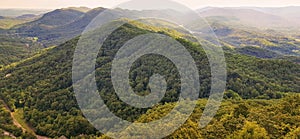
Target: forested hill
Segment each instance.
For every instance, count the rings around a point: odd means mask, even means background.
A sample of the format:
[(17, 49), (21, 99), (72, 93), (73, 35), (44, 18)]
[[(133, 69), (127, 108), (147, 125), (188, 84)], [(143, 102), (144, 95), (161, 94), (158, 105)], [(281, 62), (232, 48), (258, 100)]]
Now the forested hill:
[[(216, 34), (223, 45), (233, 48), (240, 49), (241, 52), (244, 53), (248, 50), (253, 51), (253, 49), (260, 49), (260, 53), (246, 53), (246, 54), (258, 57), (266, 57), (265, 55), (270, 58), (274, 58), (286, 55), (296, 56), (300, 57), (299, 49), (300, 51), (300, 42), (298, 37), (294, 37), (288, 34), (284, 34), (271, 30), (269, 31), (259, 30), (255, 28), (248, 27), (247, 29), (239, 27), (234, 27), (231, 25), (223, 24), (219, 21), (215, 21), (210, 24)], [(250, 46), (252, 49), (249, 49)], [(267, 56), (270, 55), (272, 56)]]
[(10, 30), (10, 32), (19, 34), (24, 37), (38, 37), (40, 42), (41, 42), (48, 46), (57, 45), (75, 37), (79, 35), (91, 21), (94, 18), (101, 12), (106, 9), (102, 8), (89, 9), (83, 8), (74, 8), (70, 8), (58, 9), (45, 14), (40, 18), (34, 21), (17, 26)]
[[(266, 28), (261, 28), (254, 26), (253, 27), (243, 22), (242, 18), (249, 22), (254, 22), (246, 18), (246, 15), (251, 15), (254, 17), (264, 18), (268, 24), (273, 23), (273, 17), (265, 13), (254, 10), (242, 10), (241, 14), (238, 9), (233, 10), (218, 8), (209, 10), (207, 9), (201, 12), (205, 18), (210, 24), (219, 39), (223, 45), (233, 48), (243, 48), (237, 51), (245, 54), (255, 56), (261, 58), (282, 58), (285, 56), (300, 56), (300, 42), (297, 33), (289, 34), (295, 31), (291, 28), (284, 32), (280, 29)], [(102, 12), (106, 10), (110, 10), (117, 13), (126, 13), (129, 15), (138, 15), (143, 14), (150, 15), (165, 14), (162, 16), (170, 17), (174, 16), (176, 11), (166, 11), (162, 12), (158, 10), (139, 11), (120, 9), (116, 9), (96, 8), (92, 9), (84, 8), (70, 8), (58, 9), (47, 13), (33, 21), (30, 20), (24, 24), (18, 25), (14, 24), (10, 26), (17, 25), (7, 31), (13, 35), (19, 35), (23, 37), (36, 37), (40, 43), (42, 43), (46, 46), (58, 45), (81, 34), (82, 32), (93, 19)], [(168, 26), (163, 22), (152, 23), (156, 26)], [(208, 13), (217, 13), (211, 15)], [(232, 19), (235, 22), (231, 22)], [(208, 28), (204, 28), (205, 31)], [(258, 23), (261, 24), (262, 21)], [(228, 16), (230, 15), (235, 17)]]
[[(50, 49), (45, 53), (17, 64), (9, 66), (0, 71), (0, 96), (8, 105), (12, 109), (23, 109), (26, 121), (35, 129), (37, 134), (52, 137), (59, 137), (63, 135), (67, 137), (82, 135), (94, 135), (98, 134), (82, 115), (77, 105), (73, 94), (71, 73), (74, 50), (78, 41), (77, 37), (56, 47)], [(228, 69), (228, 79), (226, 97), (238, 99), (243, 98), (262, 98), (266, 99), (277, 98), (281, 98), (289, 92), (300, 92), (300, 65), (290, 62), (282, 60), (267, 60), (236, 54), (226, 53), (226, 58)], [(111, 61), (119, 48), (127, 41), (139, 35), (151, 32), (157, 32), (169, 35), (173, 37), (177, 35), (161, 30), (156, 31), (139, 28), (134, 24), (125, 24), (109, 36), (98, 56), (96, 66), (96, 76), (97, 84), (100, 94), (104, 99), (109, 108), (117, 115), (129, 121), (133, 121), (140, 118), (148, 110), (134, 108), (120, 101), (114, 92), (110, 78)], [(131, 70), (130, 77), (131, 84), (135, 91), (143, 95), (149, 93), (149, 77), (155, 73), (159, 73), (167, 78), (168, 86), (166, 96), (162, 99), (161, 104), (177, 101), (180, 90), (179, 74), (174, 65), (166, 58), (156, 55), (147, 55), (135, 62)], [(201, 85), (200, 97), (205, 97), (209, 96), (210, 82), (210, 71), (209, 64), (204, 52), (199, 45), (182, 38), (176, 38), (177, 41), (184, 45), (194, 58), (199, 70)]]
[(0, 35), (0, 69), (12, 63), (24, 60), (31, 57), (36, 53), (42, 49), (44, 47), (39, 43), (37, 42), (36, 38), (19, 38), (9, 37), (4, 35)]
[[(300, 96), (299, 95), (292, 95), (278, 100), (255, 100), (251, 99), (249, 100), (224, 100), (219, 110), (214, 118), (205, 128), (198, 128), (200, 118), (207, 102), (205, 99), (200, 99), (197, 106), (194, 111), (194, 112), (184, 125), (182, 126), (171, 135), (165, 138), (194, 138), (200, 139), (215, 138), (246, 139), (276, 139), (280, 138), (287, 139), (298, 139), (300, 134), (299, 104)], [(176, 104), (172, 103), (162, 105), (150, 110), (137, 121), (145, 123), (162, 118), (166, 112), (170, 111)], [(152, 137), (150, 130), (147, 137)], [(172, 126), (171, 122), (170, 124), (166, 124), (166, 126)]]

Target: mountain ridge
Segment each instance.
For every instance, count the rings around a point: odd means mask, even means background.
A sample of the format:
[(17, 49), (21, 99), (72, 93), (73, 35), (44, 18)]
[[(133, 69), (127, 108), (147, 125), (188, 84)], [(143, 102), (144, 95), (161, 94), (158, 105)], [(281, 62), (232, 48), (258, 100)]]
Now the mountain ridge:
[(232, 23), (239, 23), (256, 27), (265, 28), (272, 28), (293, 27), (299, 27), (299, 22), (300, 22), (298, 14), (300, 12), (299, 7), (280, 7), (276, 8), (250, 7), (208, 7), (200, 9), (197, 10), (199, 14), (205, 17), (214, 16), (220, 16), (229, 18), (230, 17), (234, 17), (240, 21), (236, 22), (232, 21)]
[[(277, 55), (264, 48), (280, 49), (293, 48), (284, 44), (297, 45), (295, 38), (282, 36), (273, 37), (272, 33), (262, 33), (258, 31), (250, 31), (234, 28), (221, 24), (212, 24), (212, 28), (220, 38), (225, 50), (225, 55), (227, 66), (227, 84), (223, 104), (210, 125), (203, 129), (199, 129), (197, 123), (206, 104), (206, 99), (210, 94), (211, 76), (209, 64), (206, 54), (201, 45), (196, 43), (183, 32), (176, 30), (153, 25), (159, 24), (161, 22), (152, 22), (146, 25), (135, 20), (120, 27), (108, 36), (98, 54), (95, 65), (95, 76), (97, 88), (105, 103), (113, 113), (119, 117), (128, 121), (138, 121), (143, 122), (159, 118), (170, 111), (177, 100), (180, 93), (180, 75), (171, 61), (161, 56), (153, 55), (147, 55), (140, 58), (133, 64), (129, 74), (130, 85), (136, 93), (143, 95), (149, 94), (151, 90), (148, 85), (151, 75), (158, 73), (166, 78), (167, 86), (166, 94), (160, 103), (152, 108), (146, 109), (134, 108), (121, 101), (114, 92), (113, 85), (111, 81), (111, 62), (118, 51), (128, 40), (147, 33), (156, 33), (173, 38), (187, 49), (194, 59), (199, 72), (200, 87), (199, 98), (199, 103), (192, 118), (187, 121), (181, 128), (167, 138), (189, 137), (194, 138), (229, 138), (238, 137), (261, 138), (278, 138), (295, 134), (299, 128), (299, 103), (300, 97), (294, 93), (300, 93), (300, 65), (283, 59), (276, 59)], [(88, 138), (105, 137), (91, 125), (83, 115), (77, 104), (74, 94), (72, 78), (72, 71), (73, 55), (82, 31), (89, 22), (83, 22), (91, 19), (106, 9), (98, 8), (84, 13), (76, 11), (69, 24), (61, 24), (52, 28), (47, 28), (43, 26), (37, 26), (39, 32), (46, 33), (35, 38), (36, 30), (32, 30), (33, 36), (28, 38), (44, 41), (50, 41), (59, 45), (44, 49), (42, 53), (35, 54), (34, 56), (6, 66), (0, 70), (0, 97), (11, 110), (24, 110), (23, 118), (34, 130), (36, 134), (53, 138), (66, 137)], [(87, 33), (86, 45), (89, 45), (97, 34), (101, 33), (101, 28)], [(105, 119), (100, 119), (102, 125), (112, 125), (110, 117)], [(63, 10), (57, 10), (54, 14), (59, 13)], [(18, 131), (14, 135), (21, 136)], [(92, 116), (95, 111), (89, 111)], [(257, 55), (256, 57), (246, 55)], [(249, 135), (248, 131), (254, 134)], [(85, 77), (91, 75), (87, 73)], [(150, 137), (152, 133), (149, 129)]]

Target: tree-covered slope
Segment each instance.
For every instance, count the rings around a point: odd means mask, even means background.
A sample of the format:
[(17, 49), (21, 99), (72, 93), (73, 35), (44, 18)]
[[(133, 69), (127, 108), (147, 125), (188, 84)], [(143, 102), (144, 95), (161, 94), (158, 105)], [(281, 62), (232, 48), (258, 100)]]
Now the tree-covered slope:
[(84, 8), (76, 8), (72, 7), (70, 8), (58, 9), (45, 14), (40, 18), (34, 21), (24, 24), (17, 26), (9, 31), (14, 34), (19, 34), (24, 37), (38, 37), (40, 42), (44, 43), (46, 46), (53, 45), (58, 45), (62, 43), (79, 35), (91, 21), (95, 17), (105, 9), (103, 8), (96, 8), (92, 10), (88, 10)]
[(32, 18), (21, 18), (23, 19), (17, 18), (13, 18), (3, 17), (1, 18), (0, 16), (0, 29), (9, 29), (17, 25), (27, 23), (25, 22), (29, 22), (33, 20)]
[(249, 27), (247, 26), (243, 28), (241, 27), (236, 27), (229, 25), (223, 24), (217, 21), (214, 21), (210, 23), (215, 33), (220, 41), (222, 45), (233, 48), (255, 47), (258, 48), (266, 50), (265, 53), (260, 53), (260, 55), (254, 54), (252, 55), (255, 56), (260, 57), (264, 57), (264, 55), (267, 55), (271, 52), (277, 53), (281, 55), (296, 56), (300, 57), (299, 49), (300, 51), (300, 42), (298, 38), (299, 37), (294, 37), (290, 35), (281, 33), (274, 30), (272, 31), (265, 30), (254, 28)]
[(247, 47), (237, 48), (235, 49), (237, 52), (243, 54), (253, 56), (260, 58), (278, 58), (283, 57), (283, 56), (275, 52), (268, 50), (257, 47), (245, 46)]
[[(299, 130), (300, 126), (299, 122), (300, 107), (299, 102), (300, 98), (299, 94), (295, 95), (290, 95), (284, 98), (277, 100), (236, 100), (232, 99), (224, 100), (214, 119), (204, 128), (198, 128), (201, 115), (205, 107), (207, 101), (204, 99), (200, 99), (192, 115), (185, 123), (185, 124), (178, 129), (171, 135), (165, 138), (189, 138), (210, 139), (219, 138), (242, 139), (276, 139), (280, 138), (289, 139), (294, 139), (298, 138), (300, 134)], [(145, 123), (160, 119), (166, 115), (177, 103), (169, 103), (167, 104), (158, 106), (150, 110), (137, 121)], [(149, 128), (148, 137), (153, 137), (151, 130)], [(130, 136), (138, 136), (132, 131)], [(165, 125), (168, 126), (172, 126), (172, 123)]]
[[(9, 31), (11, 33), (27, 37), (38, 37), (40, 42), (44, 43), (47, 46), (58, 45), (81, 34), (85, 28), (97, 15), (106, 10), (111, 10), (115, 13), (126, 13), (131, 16), (144, 14), (147, 15), (165, 14), (166, 17), (172, 17), (176, 11), (166, 11), (162, 12), (153, 10), (145, 11), (137, 11), (121, 9), (113, 9), (97, 8), (89, 10), (84, 8), (67, 8), (63, 9), (58, 9), (51, 12), (47, 13), (37, 20), (17, 26)], [(280, 31), (274, 30), (266, 30), (240, 24), (223, 23), (225, 17), (213, 17), (215, 16), (207, 18), (211, 26), (223, 45), (235, 48), (252, 47), (257, 47), (267, 51), (261, 51), (258, 53), (246, 53), (261, 58), (267, 56), (268, 58), (271, 52), (277, 53), (281, 55), (286, 55), (299, 56), (300, 46), (299, 38), (295, 35), (290, 35), (287, 33), (280, 33)], [(151, 22), (148, 24), (152, 24), (156, 26), (166, 26), (165, 22)], [(244, 10), (250, 13), (254, 10)], [(204, 28), (205, 31), (208, 28)]]
[(24, 38), (14, 37), (3, 35), (1, 35), (0, 38), (0, 69), (5, 66), (18, 61), (23, 60), (32, 56), (37, 52), (43, 48), (41, 44), (37, 43), (37, 42), (36, 38)]
[(14, 138), (18, 137), (19, 138), (23, 138), (34, 139), (35, 137), (33, 134), (23, 130), (14, 120), (11, 115), (12, 115), (9, 109), (4, 102), (0, 99), (0, 138)]
[[(71, 73), (74, 50), (78, 41), (77, 37), (59, 46), (49, 49), (46, 53), (24, 61), (18, 64), (4, 69), (0, 71), (0, 97), (7, 103), (11, 109), (20, 108), (24, 108), (24, 117), (31, 126), (36, 129), (36, 134), (52, 137), (58, 137), (63, 135), (69, 137), (84, 134), (89, 134), (98, 135), (96, 131), (82, 115), (78, 107), (73, 93)], [(252, 57), (235, 54), (227, 53), (226, 57), (228, 68), (228, 79), (227, 90), (231, 93), (226, 96), (239, 94), (243, 98), (281, 98), (284, 92), (300, 92), (299, 82), (300, 66), (291, 62), (280, 60), (265, 60)], [(96, 65), (96, 78), (99, 91), (109, 108), (117, 115), (127, 120), (132, 121), (140, 118), (149, 109), (140, 109), (131, 107), (119, 100), (114, 92), (110, 78), (111, 64), (112, 59), (120, 47), (127, 41), (139, 35), (155, 31), (153, 30), (138, 28), (136, 24), (125, 24), (109, 36), (105, 42), (103, 48), (99, 53)], [(155, 55), (148, 55), (135, 62), (131, 70), (130, 77), (130, 81), (132, 86), (136, 92), (142, 95), (149, 93), (149, 77), (155, 73), (159, 73), (165, 77), (168, 83), (168, 87), (167, 92), (161, 103), (172, 102), (176, 101), (180, 92), (180, 85), (178, 73), (175, 66), (168, 59)], [(204, 52), (200, 46), (185, 39), (180, 38), (176, 38), (177, 41), (184, 45), (194, 58), (199, 70), (201, 83), (199, 97), (205, 97), (209, 96), (210, 86), (210, 71), (209, 64)], [(175, 35), (162, 31), (157, 32), (175, 37)], [(12, 76), (5, 77), (8, 73)]]
[[(64, 25), (72, 22), (85, 13), (83, 12), (72, 9), (58, 9), (53, 11), (52, 11), (45, 14), (40, 18), (36, 20), (25, 25), (22, 25), (20, 29), (20, 30), (29, 31), (34, 31), (34, 29), (43, 28), (43, 27), (45, 28), (50, 27), (48, 28)], [(38, 33), (37, 31), (36, 33)]]
[(13, 119), (11, 117), (9, 109), (8, 111), (2, 100), (0, 100), (0, 138), (2, 137), (9, 136), (10, 133), (12, 137), (13, 136), (18, 137), (22, 135), (22, 129), (13, 124)]

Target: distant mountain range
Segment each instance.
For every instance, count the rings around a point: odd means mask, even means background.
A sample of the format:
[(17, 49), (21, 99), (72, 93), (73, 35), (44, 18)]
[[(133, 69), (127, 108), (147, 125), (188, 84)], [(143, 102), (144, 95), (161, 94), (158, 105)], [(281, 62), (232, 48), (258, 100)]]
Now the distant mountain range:
[(91, 21), (97, 15), (105, 9), (103, 8), (98, 8), (90, 10), (91, 9), (83, 8), (72, 8), (74, 7), (70, 8), (59, 9), (49, 12), (45, 14), (40, 18), (34, 21), (21, 25), (17, 26), (11, 30), (15, 30), (15, 33), (22, 35), (20, 36), (33, 37), (38, 37), (40, 41), (41, 41), (47, 45), (58, 44), (59, 44), (76, 36), (80, 34)]
[(50, 9), (0, 9), (0, 16), (13, 17), (21, 16), (22, 15), (27, 14), (31, 14), (38, 15), (46, 13), (52, 10)]
[[(30, 22), (16, 26), (10, 30), (11, 33), (20, 35), (24, 37), (38, 37), (40, 41), (42, 41), (46, 46), (53, 45), (57, 45), (62, 43), (81, 34), (82, 32), (93, 19), (102, 12), (106, 10), (110, 10), (114, 11), (114, 14), (122, 14), (126, 13), (128, 15), (136, 16), (144, 14), (153, 15), (160, 14), (163, 12), (152, 10), (154, 11), (135, 11), (120, 9), (108, 9), (99, 7), (94, 9), (78, 8), (70, 7), (72, 8), (67, 8), (59, 9), (49, 12), (45, 14), (40, 18), (31, 22)], [(166, 17), (172, 15), (176, 11), (166, 10), (165, 15)]]
[(228, 8), (208, 7), (201, 9), (197, 10), (200, 15), (207, 18), (212, 19), (214, 19), (220, 22), (234, 24), (241, 24), (255, 27), (264, 28), (273, 28), (294, 27), (299, 27), (300, 25), (300, 14), (299, 16), (300, 11), (300, 7), (292, 7), (274, 8), (270, 8), (248, 7), (244, 7), (236, 8), (238, 7)]
[[(225, 8), (207, 7), (196, 11), (208, 21), (223, 45), (233, 48), (254, 47), (250, 49), (251, 51), (255, 48), (259, 48), (271, 51), (271, 57), (276, 56), (273, 53), (284, 56), (285, 55), (300, 56), (300, 35), (293, 31), (297, 26), (300, 26), (300, 19), (298, 14), (300, 7), (272, 8), (243, 7), (241, 8)], [(39, 42), (43, 43), (46, 47), (54, 45), (58, 45), (77, 36), (79, 36), (87, 26), (97, 15), (106, 10), (113, 10), (111, 9), (99, 8), (91, 9), (84, 7), (71, 7), (69, 8), (58, 9), (44, 14), (35, 20), (14, 27), (9, 30), (10, 33), (19, 35), (23, 37), (38, 37)], [(116, 14), (125, 13), (133, 15), (148, 14), (154, 15), (157, 14), (161, 14), (162, 12), (152, 11), (134, 11), (119, 9), (114, 9)], [(163, 12), (164, 16), (172, 16), (174, 11), (171, 10)], [(245, 54), (250, 54), (254, 56), (264, 58), (264, 55), (257, 55), (257, 53), (248, 52)], [(166, 24), (162, 22), (158, 23), (149, 22), (148, 24), (159, 26), (161, 24), (165, 26)], [(18, 19), (32, 16), (34, 15), (28, 15), (17, 16)], [(270, 58), (270, 55), (265, 56)]]
[(25, 15), (17, 16), (16, 19), (23, 19), (34, 18), (38, 16), (39, 15), (31, 14), (23, 14)]
[[(123, 102), (114, 91), (111, 73), (113, 66), (113, 60), (121, 48), (131, 40), (139, 36), (154, 33), (168, 36), (184, 46), (191, 55), (198, 70), (200, 83), (199, 100), (191, 118), (182, 127), (166, 138), (236, 138), (282, 138), (299, 133), (300, 97), (294, 94), (300, 93), (300, 33), (293, 30), (292, 24), (280, 26), (287, 21), (284, 15), (293, 14), (288, 17), (297, 16), (297, 9), (274, 9), (281, 14), (275, 15), (273, 9), (247, 8), (207, 8), (197, 11), (208, 20), (211, 27), (224, 49), (227, 71), (227, 81), (225, 93), (221, 108), (208, 126), (200, 129), (198, 121), (207, 104), (206, 99), (211, 93), (212, 73), (210, 64), (216, 64), (209, 61), (207, 55), (201, 44), (195, 42), (190, 33), (165, 21), (151, 19), (146, 22), (132, 21), (121, 26), (106, 37), (101, 49), (97, 52), (87, 47), (83, 47), (98, 54), (94, 64), (96, 72), (82, 70), (78, 79), (74, 82), (73, 72), (74, 54), (88, 55), (89, 53), (75, 51), (82, 32), (97, 15), (105, 10), (112, 9), (99, 8), (91, 9), (83, 7), (73, 7), (54, 10), (40, 15), (36, 13), (28, 13), (12, 17), (3, 16), (0, 22), (9, 21), (14, 24), (0, 29), (0, 139), (9, 135), (20, 138), (38, 138), (42, 136), (53, 138), (106, 138), (89, 123), (78, 106), (74, 91), (78, 85), (76, 81), (85, 80), (95, 75), (96, 84), (99, 94), (109, 109), (117, 116), (130, 122), (137, 121), (154, 121), (168, 113), (174, 108), (172, 104), (180, 99), (181, 87), (188, 85), (181, 82), (181, 77), (174, 62), (160, 55), (151, 54), (142, 56), (133, 63), (128, 75), (129, 83), (132, 89), (139, 95), (150, 94), (151, 88), (149, 84), (152, 75), (158, 74), (165, 78), (167, 85), (166, 92), (162, 100), (156, 105), (150, 108), (136, 108)], [(109, 125), (107, 131), (112, 127), (116, 126), (111, 117), (96, 119), (100, 116), (93, 109), (100, 104), (92, 97), (86, 102), (91, 109), (84, 109), (102, 125)], [(83, 46), (97, 46), (99, 42), (98, 35), (104, 32), (100, 27), (85, 34)], [(114, 14), (129, 13), (133, 15), (151, 14), (174, 15), (173, 10), (167, 10), (163, 12), (149, 11), (133, 11), (121, 9), (114, 9)], [(265, 26), (272, 23), (289, 30), (285, 32), (275, 27), (270, 28)], [(208, 27), (198, 28), (195, 33), (204, 34)], [(215, 43), (208, 39), (203, 41), (213, 48)], [(128, 127), (136, 138), (140, 138), (135, 129)], [(80, 66), (87, 67), (92, 63), (79, 61)], [(174, 51), (176, 55), (171, 55), (186, 61), (179, 55), (180, 51)], [(149, 138), (152, 138), (153, 131), (149, 130)], [(85, 99), (91, 96), (81, 93)], [(34, 18), (21, 23), (25, 18)], [(99, 106), (100, 112), (106, 107)], [(182, 15), (176, 14), (183, 21)], [(175, 125), (168, 122), (167, 126)], [(88, 102), (95, 102), (90, 106)], [(125, 138), (131, 136), (124, 134)]]

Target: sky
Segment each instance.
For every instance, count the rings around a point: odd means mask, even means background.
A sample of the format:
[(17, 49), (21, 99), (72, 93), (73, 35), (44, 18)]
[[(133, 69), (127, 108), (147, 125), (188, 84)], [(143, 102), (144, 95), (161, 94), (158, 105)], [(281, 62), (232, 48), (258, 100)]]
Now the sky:
[[(7, 8), (11, 8), (34, 9), (53, 9), (69, 7), (76, 7), (83, 6), (92, 8), (99, 7), (103, 7), (110, 8), (129, 0), (1, 0), (0, 9)], [(252, 7), (252, 6), (259, 7), (275, 7), (296, 6), (300, 6), (300, 0), (173, 0), (175, 1), (193, 9), (201, 8), (209, 6), (220, 7), (245, 7), (243, 6)]]

